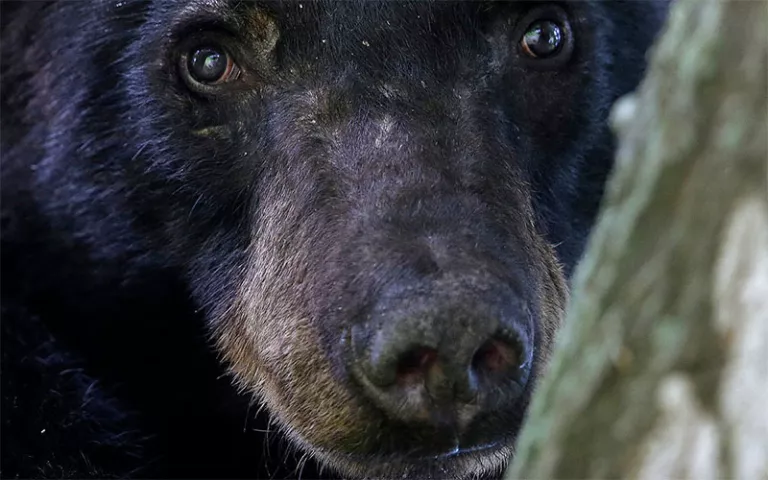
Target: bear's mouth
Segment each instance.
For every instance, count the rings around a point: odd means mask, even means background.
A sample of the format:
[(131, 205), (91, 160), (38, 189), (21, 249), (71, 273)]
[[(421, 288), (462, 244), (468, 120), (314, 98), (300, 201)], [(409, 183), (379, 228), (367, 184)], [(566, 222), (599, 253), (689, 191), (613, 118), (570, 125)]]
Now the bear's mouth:
[(437, 478), (444, 479), (464, 479), (476, 476), (479, 464), (484, 467), (480, 469), (486, 473), (503, 471), (512, 453), (511, 447), (503, 441), (463, 447), (457, 445), (453, 448), (436, 454), (424, 455), (395, 454), (391, 455), (372, 455), (343, 453), (338, 451), (316, 450), (315, 453), (322, 462), (345, 475), (350, 475), (355, 478), (388, 478), (415, 479)]
[(385, 459), (389, 460), (395, 458), (408, 462), (441, 461), (461, 458), (465, 456), (470, 456), (487, 454), (496, 452), (504, 449), (504, 442), (497, 441), (490, 443), (461, 447), (457, 442), (454, 447), (438, 452), (430, 454), (414, 453), (407, 453), (388, 455), (364, 454), (357, 453), (329, 452), (324, 452), (334, 456), (339, 456), (357, 462), (368, 463), (377, 459)]
[(453, 450), (431, 456), (416, 457), (415, 460), (424, 460), (428, 461), (433, 460), (446, 460), (454, 458), (459, 458), (466, 455), (474, 455), (486, 453), (492, 453), (501, 449), (502, 446), (500, 442), (494, 442), (485, 444), (466, 447), (461, 447), (458, 443)]

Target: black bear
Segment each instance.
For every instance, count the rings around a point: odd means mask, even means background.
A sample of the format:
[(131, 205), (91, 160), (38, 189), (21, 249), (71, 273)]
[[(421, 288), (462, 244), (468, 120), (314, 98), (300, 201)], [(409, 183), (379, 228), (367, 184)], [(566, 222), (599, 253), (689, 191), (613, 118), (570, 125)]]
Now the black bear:
[(319, 477), (475, 478), (498, 475), (509, 460), (532, 393), (548, 359), (568, 295), (568, 281), (593, 224), (615, 147), (606, 119), (614, 99), (636, 87), (645, 69), (645, 55), (666, 18), (667, 1), (392, 1), (96, 0), (2, 2), (2, 466), (2, 477)]

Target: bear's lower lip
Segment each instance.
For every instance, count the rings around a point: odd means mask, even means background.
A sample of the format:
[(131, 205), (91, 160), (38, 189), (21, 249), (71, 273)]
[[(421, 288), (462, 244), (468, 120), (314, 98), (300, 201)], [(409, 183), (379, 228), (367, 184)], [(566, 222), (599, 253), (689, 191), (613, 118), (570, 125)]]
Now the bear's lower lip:
[[(431, 462), (437, 461), (454, 460), (469, 455), (486, 454), (501, 450), (503, 447), (503, 442), (493, 442), (485, 444), (462, 448), (458, 445), (452, 449), (440, 453), (424, 455), (404, 455), (400, 458), (405, 461), (414, 462), (428, 461)], [(340, 454), (344, 457), (350, 460), (365, 462), (373, 460), (377, 457), (373, 456), (350, 454)]]
[(501, 468), (506, 463), (506, 459), (511, 452), (504, 442), (499, 441), (465, 448), (458, 447), (450, 451), (432, 455), (394, 455), (381, 457), (376, 455), (359, 455), (325, 451), (319, 452), (319, 460), (345, 475), (355, 478), (376, 478), (380, 477), (408, 479), (438, 478), (443, 479), (457, 479), (476, 478), (477, 461), (482, 459), (484, 465), (490, 470)]
[(454, 458), (469, 454), (485, 453), (490, 451), (497, 450), (500, 446), (500, 442), (491, 442), (493, 443), (486, 444), (463, 448), (457, 445), (453, 450), (443, 453), (431, 456), (419, 457), (419, 459), (430, 460), (441, 460)]

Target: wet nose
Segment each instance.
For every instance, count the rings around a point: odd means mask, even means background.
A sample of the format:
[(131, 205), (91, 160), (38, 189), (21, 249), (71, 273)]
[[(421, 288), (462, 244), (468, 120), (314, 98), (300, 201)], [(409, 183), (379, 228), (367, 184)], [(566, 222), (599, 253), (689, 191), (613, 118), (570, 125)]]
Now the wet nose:
[(530, 372), (534, 347), (532, 321), (524, 304), (509, 291), (495, 294), (466, 294), (449, 298), (442, 295), (384, 295), (367, 322), (353, 328), (353, 369), (367, 396), (393, 419), (407, 422), (418, 421), (435, 424), (460, 423), (483, 411), (507, 408), (521, 397)]

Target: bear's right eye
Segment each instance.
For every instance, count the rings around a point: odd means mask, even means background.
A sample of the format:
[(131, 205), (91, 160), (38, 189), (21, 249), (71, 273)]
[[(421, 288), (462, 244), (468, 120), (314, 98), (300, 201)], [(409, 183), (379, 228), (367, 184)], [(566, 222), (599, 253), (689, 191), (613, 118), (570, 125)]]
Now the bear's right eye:
[(186, 69), (188, 74), (194, 82), (206, 85), (214, 85), (223, 83), (237, 78), (239, 71), (234, 61), (229, 53), (223, 48), (215, 45), (193, 48), (187, 56), (187, 62)]
[(519, 20), (513, 37), (518, 39), (518, 50), (526, 65), (536, 69), (550, 69), (562, 67), (568, 63), (574, 50), (574, 33), (569, 20), (569, 15), (565, 9), (556, 5), (543, 4), (533, 7)]
[(529, 56), (533, 58), (545, 58), (555, 55), (562, 48), (564, 41), (564, 34), (561, 27), (555, 22), (547, 20), (543, 20), (535, 22), (529, 26), (521, 41), (521, 46), (524, 52)]

